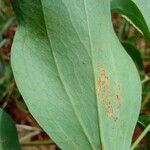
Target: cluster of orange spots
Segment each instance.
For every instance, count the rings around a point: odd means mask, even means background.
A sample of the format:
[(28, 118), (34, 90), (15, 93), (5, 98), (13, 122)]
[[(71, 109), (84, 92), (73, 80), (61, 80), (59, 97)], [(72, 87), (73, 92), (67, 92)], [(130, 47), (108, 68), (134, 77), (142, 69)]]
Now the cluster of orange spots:
[(102, 70), (99, 77), (98, 82), (98, 90), (97, 88), (98, 95), (100, 95), (103, 87), (104, 87), (106, 91), (106, 86), (108, 82), (108, 77), (106, 76), (106, 72), (103, 68)]
[(108, 106), (107, 111), (107, 113), (108, 117), (112, 118), (113, 116), (113, 110), (112, 106)]
[[(118, 83), (116, 88), (112, 89), (109, 86), (109, 79), (106, 73), (106, 71), (103, 66), (100, 66), (100, 73), (97, 83), (97, 92), (100, 99), (102, 103), (103, 105), (104, 103), (104, 107), (106, 111), (108, 117), (113, 119), (115, 121), (119, 120), (117, 119), (119, 118), (115, 116), (116, 109), (119, 109), (121, 106), (121, 100), (119, 94), (119, 93), (121, 89), (120, 85)], [(111, 100), (113, 97), (114, 101)], [(112, 105), (113, 102), (115, 105)], [(116, 85), (115, 83), (114, 85)], [(114, 108), (112, 107), (114, 106)]]
[(98, 79), (97, 88), (97, 92), (102, 102), (106, 102), (104, 101), (108, 99), (109, 96), (110, 98), (112, 96), (112, 92), (109, 88), (108, 85), (109, 79), (107, 75), (106, 76), (106, 71), (102, 66), (101, 69), (100, 75)]

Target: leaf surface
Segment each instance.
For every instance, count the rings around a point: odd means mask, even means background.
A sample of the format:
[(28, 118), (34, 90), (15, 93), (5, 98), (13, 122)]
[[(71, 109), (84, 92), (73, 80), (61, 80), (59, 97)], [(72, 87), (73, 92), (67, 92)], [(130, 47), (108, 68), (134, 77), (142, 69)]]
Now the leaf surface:
[(29, 109), (40, 125), (57, 144), (64, 150), (98, 150), (102, 149), (109, 150), (118, 150), (116, 149), (126, 150), (130, 148), (131, 140), (134, 128), (139, 114), (141, 94), (141, 87), (139, 77), (135, 65), (123, 48), (119, 42), (113, 30), (111, 21), (110, 2), (109, 0), (32, 0), (13, 0), (13, 5), (20, 25), (14, 39), (11, 58), (13, 71), (19, 88)]
[(0, 110), (0, 150), (20, 150), (20, 147), (17, 134), (16, 128), (14, 123), (8, 114), (6, 114), (1, 108)]

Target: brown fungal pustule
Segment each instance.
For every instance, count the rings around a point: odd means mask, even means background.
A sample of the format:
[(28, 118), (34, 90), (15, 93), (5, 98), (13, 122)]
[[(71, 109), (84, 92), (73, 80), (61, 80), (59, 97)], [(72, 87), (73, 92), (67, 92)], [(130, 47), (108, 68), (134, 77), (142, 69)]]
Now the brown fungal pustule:
[(102, 88), (106, 89), (106, 86), (108, 82), (108, 77), (106, 76), (106, 72), (103, 68), (98, 79), (97, 86), (97, 92), (99, 96), (102, 91)]
[(113, 120), (116, 122), (118, 119), (118, 117), (113, 117)]
[(120, 108), (121, 107), (121, 103), (119, 95), (115, 95), (115, 102), (117, 106), (117, 108)]

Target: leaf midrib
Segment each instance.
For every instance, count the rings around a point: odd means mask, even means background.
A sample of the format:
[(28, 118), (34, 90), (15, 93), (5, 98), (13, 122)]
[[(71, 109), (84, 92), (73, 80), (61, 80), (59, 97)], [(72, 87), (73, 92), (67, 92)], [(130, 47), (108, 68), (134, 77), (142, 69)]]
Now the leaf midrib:
[(96, 105), (97, 111), (97, 117), (98, 123), (99, 133), (100, 145), (102, 145), (101, 136), (100, 120), (99, 113), (100, 115), (99, 109), (98, 96), (96, 90), (97, 89), (96, 86), (97, 88), (96, 84), (96, 80), (95, 73), (96, 75), (93, 62), (93, 48), (92, 44), (93, 45), (91, 40), (91, 36), (90, 32), (91, 34), (90, 28), (88, 16), (87, 8), (86, 4), (86, 0), (83, 0), (84, 4), (85, 11), (87, 23), (88, 30), (89, 32), (88, 31), (89, 35), (88, 33), (89, 38), (91, 53), (92, 59), (91, 60), (93, 72), (94, 82), (94, 86), (95, 90), (94, 88), (95, 92), (96, 100), (97, 107)]

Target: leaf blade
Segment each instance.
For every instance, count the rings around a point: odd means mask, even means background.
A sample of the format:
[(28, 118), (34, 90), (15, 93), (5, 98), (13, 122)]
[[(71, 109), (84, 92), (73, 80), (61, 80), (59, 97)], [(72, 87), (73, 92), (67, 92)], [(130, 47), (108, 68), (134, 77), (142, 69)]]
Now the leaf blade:
[[(114, 34), (111, 22), (109, 6), (110, 2), (99, 1), (81, 1), (67, 0), (61, 1), (57, 0), (53, 1), (43, 1), (35, 0), (33, 4), (28, 0), (20, 2), (19, 6), (14, 2), (14, 7), (16, 6), (17, 11), (20, 11), (21, 17), (19, 17), (21, 23), (16, 34), (12, 54), (12, 65), (14, 74), (16, 78), (17, 84), (32, 114), (43, 128), (62, 149), (85, 149), (89, 150), (94, 149), (110, 149), (110, 144), (112, 149), (118, 149), (123, 142), (125, 149), (129, 149), (133, 130), (136, 121), (136, 117), (123, 127), (121, 123), (127, 120), (126, 115), (121, 118), (124, 113), (124, 109), (127, 108), (126, 96), (125, 92), (117, 92), (113, 90), (119, 84), (123, 85), (123, 89), (128, 86), (129, 74), (121, 68), (127, 63), (131, 65), (125, 69), (132, 71), (132, 76), (130, 81), (135, 81), (135, 85), (130, 87), (134, 92), (136, 96), (129, 92), (130, 97), (128, 100), (134, 108), (134, 113), (130, 107), (129, 112), (137, 116), (139, 111), (140, 97), (140, 84), (136, 69), (129, 56), (125, 52)], [(106, 94), (104, 89), (100, 95), (100, 80), (105, 77), (104, 72), (109, 75), (110, 81), (106, 88), (112, 92), (113, 98), (109, 95), (106, 105), (102, 103), (102, 94)], [(120, 104), (114, 101), (114, 96), (118, 100), (117, 93), (124, 103), (121, 110), (117, 108)], [(113, 142), (112, 139), (107, 139), (107, 135), (117, 141), (123, 133), (124, 139), (118, 144)], [(117, 62), (121, 54), (122, 63)], [(124, 142), (125, 136), (129, 137), (125, 143)], [(114, 121), (118, 115), (119, 121)], [(106, 46), (106, 39), (110, 41)], [(123, 75), (126, 79), (121, 79)], [(111, 109), (116, 109), (113, 113)], [(126, 131), (130, 132), (127, 136)], [(105, 124), (109, 125), (108, 129)], [(18, 50), (22, 47), (22, 51)], [(36, 27), (38, 23), (38, 30)], [(133, 100), (131, 102), (131, 96)], [(121, 129), (121, 131), (116, 130)]]
[(0, 149), (3, 150), (20, 150), (19, 140), (18, 140), (16, 128), (11, 118), (1, 109), (0, 110)]

